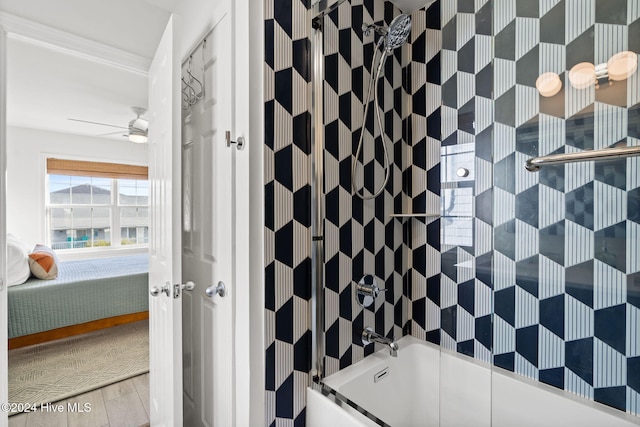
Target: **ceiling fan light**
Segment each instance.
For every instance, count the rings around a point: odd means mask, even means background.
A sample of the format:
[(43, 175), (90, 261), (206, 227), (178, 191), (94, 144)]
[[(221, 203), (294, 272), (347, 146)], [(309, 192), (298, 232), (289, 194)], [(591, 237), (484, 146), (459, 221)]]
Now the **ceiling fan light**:
[(148, 140), (147, 136), (145, 133), (132, 131), (129, 135), (129, 140), (134, 143), (146, 143)]

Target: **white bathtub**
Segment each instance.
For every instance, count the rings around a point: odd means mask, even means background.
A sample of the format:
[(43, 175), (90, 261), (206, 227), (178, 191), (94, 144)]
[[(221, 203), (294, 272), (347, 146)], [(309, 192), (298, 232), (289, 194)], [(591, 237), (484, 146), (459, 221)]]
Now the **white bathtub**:
[(438, 346), (407, 336), (398, 341), (400, 349), (396, 358), (391, 357), (386, 349), (380, 350), (354, 365), (326, 378), (324, 392), (318, 385), (307, 389), (306, 427), (345, 426), (367, 426), (388, 425), (392, 427), (430, 426), (472, 427), (495, 426), (503, 427), (522, 426), (562, 426), (627, 427), (640, 425), (640, 418), (632, 416), (535, 381), (531, 381), (509, 372), (451, 352), (441, 351)]

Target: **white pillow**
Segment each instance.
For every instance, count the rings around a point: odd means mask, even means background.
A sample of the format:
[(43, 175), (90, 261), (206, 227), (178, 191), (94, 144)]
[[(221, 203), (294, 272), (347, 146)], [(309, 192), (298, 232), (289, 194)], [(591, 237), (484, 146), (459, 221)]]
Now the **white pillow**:
[(8, 232), (7, 239), (7, 286), (12, 286), (22, 284), (30, 277), (31, 271), (30, 271), (28, 259), (29, 248), (15, 236), (9, 233)]

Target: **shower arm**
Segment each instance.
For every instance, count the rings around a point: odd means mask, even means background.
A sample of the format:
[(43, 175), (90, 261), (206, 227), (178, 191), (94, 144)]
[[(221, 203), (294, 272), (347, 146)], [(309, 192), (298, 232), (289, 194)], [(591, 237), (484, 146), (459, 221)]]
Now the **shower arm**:
[(372, 28), (379, 36), (385, 37), (388, 33), (388, 29), (385, 27), (375, 24), (369, 24), (363, 23), (362, 27), (362, 31), (364, 35), (365, 36), (369, 36), (371, 32)]

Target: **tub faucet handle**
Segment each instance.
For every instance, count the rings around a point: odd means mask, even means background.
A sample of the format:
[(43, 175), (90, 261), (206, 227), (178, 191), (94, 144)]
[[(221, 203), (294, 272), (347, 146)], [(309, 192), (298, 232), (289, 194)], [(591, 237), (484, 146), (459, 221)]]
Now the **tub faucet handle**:
[(357, 294), (356, 298), (360, 306), (364, 307), (368, 307), (373, 303), (380, 293), (388, 291), (388, 289), (381, 289), (379, 288), (375, 279), (372, 275), (364, 275), (356, 287)]

